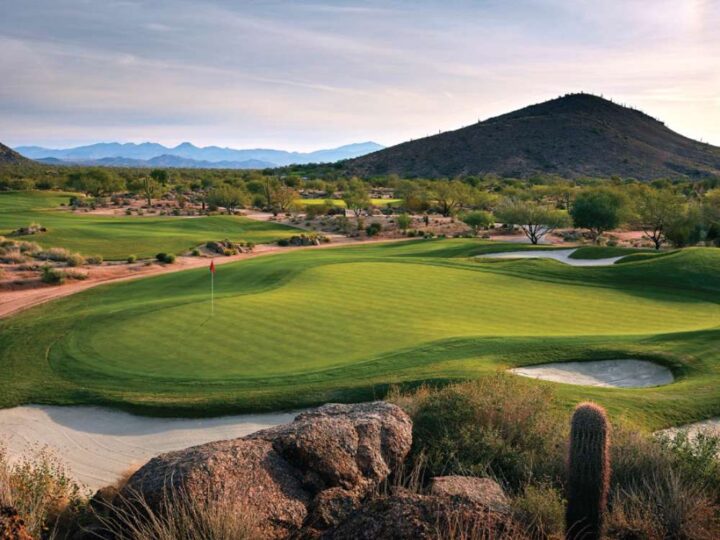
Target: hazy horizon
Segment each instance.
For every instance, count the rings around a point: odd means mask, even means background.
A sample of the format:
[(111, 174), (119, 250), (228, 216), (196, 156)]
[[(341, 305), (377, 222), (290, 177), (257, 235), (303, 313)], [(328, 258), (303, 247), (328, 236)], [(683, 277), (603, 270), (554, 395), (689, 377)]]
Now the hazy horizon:
[(463, 126), (571, 92), (583, 91), (601, 95), (651, 114), (682, 135), (720, 145), (720, 1), (607, 1), (601, 8), (589, 1), (525, 0), (510, 2), (369, 1), (298, 3), (287, 1), (247, 2), (180, 0), (113, 0), (97, 4), (86, 0), (7, 0), (0, 23), (2, 85), (0, 89), (0, 141), (13, 147), (32, 145), (61, 148), (104, 142), (157, 142), (169, 147), (187, 141), (200, 146), (308, 151), (367, 141), (390, 145)]

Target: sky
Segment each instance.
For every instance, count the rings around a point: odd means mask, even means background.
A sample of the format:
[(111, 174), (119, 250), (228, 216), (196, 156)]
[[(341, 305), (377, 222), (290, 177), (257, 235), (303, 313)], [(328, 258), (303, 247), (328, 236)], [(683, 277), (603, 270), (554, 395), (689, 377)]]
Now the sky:
[(11, 146), (33, 144), (58, 148), (104, 141), (137, 142), (150, 141), (173, 145), (184, 141), (237, 148), (269, 147), (303, 151), (371, 140), (387, 145), (452, 129), (570, 92), (588, 91), (643, 110), (684, 135), (720, 146), (720, 0), (410, 0), (406, 1), (144, 0), (0, 0), (0, 141)]

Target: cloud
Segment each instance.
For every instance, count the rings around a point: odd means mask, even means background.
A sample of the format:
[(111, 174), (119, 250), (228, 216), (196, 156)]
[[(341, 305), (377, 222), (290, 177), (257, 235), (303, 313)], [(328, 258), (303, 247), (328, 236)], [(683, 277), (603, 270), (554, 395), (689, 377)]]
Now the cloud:
[(720, 144), (720, 64), (720, 39), (714, 29), (720, 26), (718, 1), (691, 0), (681, 5), (669, 1), (609, 0), (600, 11), (590, 0), (441, 1), (427, 0), (381, 2), (373, 0), (301, 2), (275, 0), (256, 2), (177, 0), (91, 2), (87, 0), (5, 0), (0, 26), (0, 73), (0, 140), (13, 144), (61, 144), (105, 139), (154, 140), (171, 143), (189, 139), (199, 144), (260, 145), (304, 149), (370, 139), (389, 144), (452, 128), (574, 90), (594, 91), (641, 108), (684, 134)]

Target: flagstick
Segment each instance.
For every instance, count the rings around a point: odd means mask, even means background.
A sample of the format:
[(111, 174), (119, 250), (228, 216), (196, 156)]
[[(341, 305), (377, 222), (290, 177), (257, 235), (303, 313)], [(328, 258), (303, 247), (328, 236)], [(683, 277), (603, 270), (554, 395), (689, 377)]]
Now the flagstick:
[(214, 272), (211, 272), (211, 316), (214, 316)]

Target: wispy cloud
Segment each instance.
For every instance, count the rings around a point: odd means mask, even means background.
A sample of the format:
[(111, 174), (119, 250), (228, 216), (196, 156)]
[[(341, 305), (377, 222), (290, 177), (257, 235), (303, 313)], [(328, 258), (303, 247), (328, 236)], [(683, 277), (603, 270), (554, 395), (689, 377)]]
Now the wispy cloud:
[(394, 0), (236, 2), (229, 0), (153, 0), (93, 2), (89, 0), (5, 0), (0, 25), (0, 140), (14, 145), (32, 143), (59, 145), (103, 139), (179, 141), (190, 139), (200, 144), (267, 145), (304, 149), (371, 138), (387, 144), (452, 128), (570, 91), (591, 90), (646, 110), (680, 132), (720, 144), (720, 1), (608, 0), (600, 11), (595, 2), (552, 0), (477, 1)]

